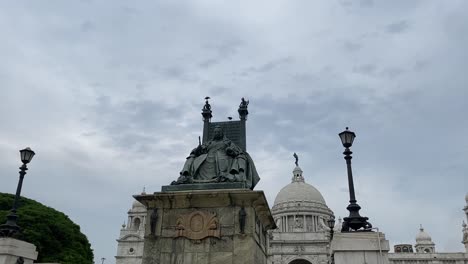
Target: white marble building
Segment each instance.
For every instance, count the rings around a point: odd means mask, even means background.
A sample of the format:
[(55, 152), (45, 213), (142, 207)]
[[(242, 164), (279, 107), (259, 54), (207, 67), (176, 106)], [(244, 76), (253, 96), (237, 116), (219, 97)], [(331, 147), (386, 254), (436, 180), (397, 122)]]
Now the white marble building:
[(326, 225), (326, 222), (334, 213), (328, 208), (324, 199), (320, 192), (313, 186), (305, 182), (301, 168), (297, 165), (293, 171), (293, 175), (291, 183), (286, 186), (277, 194), (272, 210), (272, 214), (278, 228), (270, 233), (269, 248), (268, 255), (269, 263), (273, 264), (288, 263), (296, 264), (317, 263), (328, 263), (330, 235), (329, 229)]
[[(127, 225), (123, 224), (120, 233), (118, 240), (117, 238), (118, 245), (117, 247), (116, 264), (141, 264), (142, 260), (144, 241), (144, 234), (146, 219), (146, 215), (147, 211), (143, 204), (135, 200), (132, 205), (132, 208), (128, 212), (128, 216)], [(141, 194), (145, 194), (144, 192)]]
[[(329, 263), (329, 247), (330, 243), (329, 230), (325, 222), (334, 214), (327, 206), (323, 197), (317, 189), (305, 181), (301, 168), (296, 166), (293, 172), (292, 181), (281, 190), (277, 195), (271, 211), (278, 228), (269, 232), (268, 251), (268, 264), (322, 264)], [(463, 221), (462, 230), (462, 242), (465, 246), (465, 252), (451, 253), (438, 252), (430, 235), (421, 227), (415, 238), (414, 251), (412, 244), (395, 245), (395, 252), (388, 254), (389, 264), (468, 264), (468, 227)], [(141, 264), (142, 260), (144, 239), (144, 231), (146, 220), (146, 210), (142, 204), (135, 201), (128, 213), (128, 225), (123, 225), (118, 240), (116, 264)], [(463, 209), (468, 222), (468, 193), (465, 198), (466, 205)], [(340, 220), (335, 227), (335, 232), (340, 232), (341, 226)]]
[[(431, 237), (421, 226), (419, 232), (415, 238), (415, 251), (414, 253), (410, 244), (395, 245), (395, 252), (389, 254), (389, 261), (393, 264), (468, 264), (468, 231), (465, 223), (463, 220), (462, 229), (462, 233), (463, 235), (462, 242), (465, 246), (465, 252), (453, 253), (449, 253), (439, 252), (436, 250), (436, 246)], [(465, 198), (466, 205), (463, 210), (465, 211), (467, 221), (468, 219), (468, 193)]]

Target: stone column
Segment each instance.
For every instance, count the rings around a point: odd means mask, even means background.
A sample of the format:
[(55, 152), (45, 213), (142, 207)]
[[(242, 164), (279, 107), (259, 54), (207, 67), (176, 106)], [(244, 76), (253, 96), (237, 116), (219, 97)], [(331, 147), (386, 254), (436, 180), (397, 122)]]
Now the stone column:
[(37, 258), (38, 253), (36, 250), (36, 246), (30, 243), (23, 241), (11, 238), (0, 238), (0, 264), (16, 264), (19, 258), (21, 258), (24, 260), (24, 264), (32, 264)]
[(388, 264), (389, 262), (388, 258), (389, 244), (388, 240), (385, 239), (385, 235), (380, 232), (343, 232), (341, 233), (335, 233), (331, 245), (331, 251), (334, 256), (335, 264), (360, 264), (364, 263), (383, 264)]

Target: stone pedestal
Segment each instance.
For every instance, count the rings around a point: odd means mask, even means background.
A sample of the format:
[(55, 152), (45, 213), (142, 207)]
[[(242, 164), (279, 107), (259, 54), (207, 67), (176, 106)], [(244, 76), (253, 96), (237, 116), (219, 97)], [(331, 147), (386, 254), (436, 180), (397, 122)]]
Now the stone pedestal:
[(23, 258), (25, 264), (32, 264), (37, 258), (38, 253), (36, 250), (36, 246), (30, 243), (23, 241), (11, 238), (0, 238), (0, 264), (16, 264), (19, 258)]
[(379, 232), (345, 232), (341, 233), (336, 233), (333, 238), (331, 245), (331, 251), (334, 256), (335, 264), (361, 264), (365, 263), (374, 264), (387, 264), (389, 263), (388, 259), (389, 243), (384, 234)]
[[(143, 258), (142, 264), (243, 264), (247, 263), (266, 264), (267, 260), (266, 247), (268, 230), (276, 227), (263, 192), (239, 189), (216, 189), (214, 190), (203, 190), (168, 192), (160, 192), (149, 195), (134, 196), (137, 200), (144, 204), (148, 209)], [(151, 216), (155, 207), (157, 211), (157, 220), (151, 223)], [(155, 233), (151, 233), (151, 225), (153, 224)]]

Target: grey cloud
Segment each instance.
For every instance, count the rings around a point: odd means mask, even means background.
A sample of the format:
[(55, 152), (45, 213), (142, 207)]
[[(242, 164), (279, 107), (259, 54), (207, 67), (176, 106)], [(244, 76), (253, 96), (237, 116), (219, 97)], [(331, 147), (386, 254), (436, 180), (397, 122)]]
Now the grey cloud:
[(375, 74), (377, 70), (377, 66), (374, 64), (362, 64), (364, 65), (360, 65), (353, 67), (353, 72), (366, 75), (373, 75)]
[(398, 77), (406, 72), (406, 70), (400, 67), (387, 67), (383, 69), (379, 69), (376, 64), (361, 64), (363, 65), (358, 65), (353, 67), (352, 71), (355, 73), (371, 76), (375, 77), (380, 76), (386, 78), (393, 79), (397, 77)]
[(360, 7), (367, 7), (365, 8), (371, 7), (374, 5), (374, 1), (372, 0), (361, 0), (358, 2), (359, 1), (344, 0), (340, 0), (339, 2), (343, 7), (348, 8), (346, 7), (351, 7), (357, 4)]
[(185, 82), (189, 81), (193, 81), (197, 78), (189, 74), (184, 68), (176, 66), (175, 66), (164, 69), (162, 72), (164, 77), (169, 79), (173, 79)]
[(149, 150), (146, 144), (155, 144), (163, 139), (159, 137), (156, 131), (161, 132), (167, 130), (167, 126), (175, 117), (183, 115), (182, 109), (177, 107), (170, 107), (166, 106), (161, 102), (144, 99), (138, 100), (129, 100), (116, 103), (112, 102), (111, 98), (106, 96), (102, 96), (96, 99), (96, 105), (93, 106), (94, 112), (86, 118), (94, 127), (98, 128), (100, 132), (94, 131), (91, 135), (95, 135), (103, 132), (105, 136), (111, 138), (114, 145), (124, 149), (132, 148), (138, 152)]
[(199, 64), (200, 67), (205, 68), (210, 67), (218, 63), (219, 61), (219, 60), (212, 58), (213, 59), (208, 59), (200, 63)]
[(345, 41), (343, 44), (344, 49), (349, 52), (355, 52), (361, 49), (362, 48), (362, 44), (355, 42)]
[(293, 62), (294, 61), (292, 57), (284, 57), (286, 58), (281, 58), (274, 60), (270, 61), (259, 66), (254, 67), (250, 67), (245, 70), (244, 69), (243, 75), (246, 75), (250, 73), (265, 73), (282, 66)]
[(382, 74), (387, 77), (391, 79), (395, 78), (405, 73), (406, 71), (404, 69), (397, 67), (391, 67), (383, 70)]
[(95, 24), (90, 21), (86, 21), (81, 24), (81, 29), (83, 32), (87, 32), (91, 31), (95, 29)]
[(372, 0), (361, 0), (359, 3), (360, 6), (363, 7), (372, 7), (374, 5), (374, 1)]
[(413, 70), (418, 71), (420, 71), (424, 69), (428, 66), (430, 65), (429, 61), (423, 60), (419, 60), (417, 61), (416, 61), (413, 67)]
[(387, 25), (385, 26), (385, 30), (387, 33), (391, 33), (393, 34), (397, 33), (401, 33), (405, 31), (409, 28), (409, 22), (406, 20), (401, 20)]
[(351, 6), (353, 5), (353, 1), (347, 0), (340, 0), (339, 3), (344, 6), (347, 7)]
[(125, 6), (121, 8), (123, 9), (122, 10), (125, 14), (130, 15), (137, 15), (139, 12), (136, 8)]
[(207, 68), (215, 65), (220, 63), (225, 60), (226, 60), (237, 53), (242, 44), (242, 42), (238, 40), (232, 40), (224, 42), (218, 45), (207, 45), (204, 49), (211, 53), (215, 53), (213, 57), (204, 60), (198, 64), (201, 68)]

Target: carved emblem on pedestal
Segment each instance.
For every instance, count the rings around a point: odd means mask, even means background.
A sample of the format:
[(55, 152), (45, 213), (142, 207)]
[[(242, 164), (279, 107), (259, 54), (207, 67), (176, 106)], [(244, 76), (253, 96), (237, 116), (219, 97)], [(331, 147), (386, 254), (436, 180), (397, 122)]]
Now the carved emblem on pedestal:
[(220, 228), (219, 221), (215, 213), (208, 212), (202, 211), (196, 211), (189, 214), (180, 215), (176, 221), (176, 237), (185, 237), (189, 239), (195, 240), (199, 240), (203, 239), (207, 237), (215, 237), (220, 238)]

